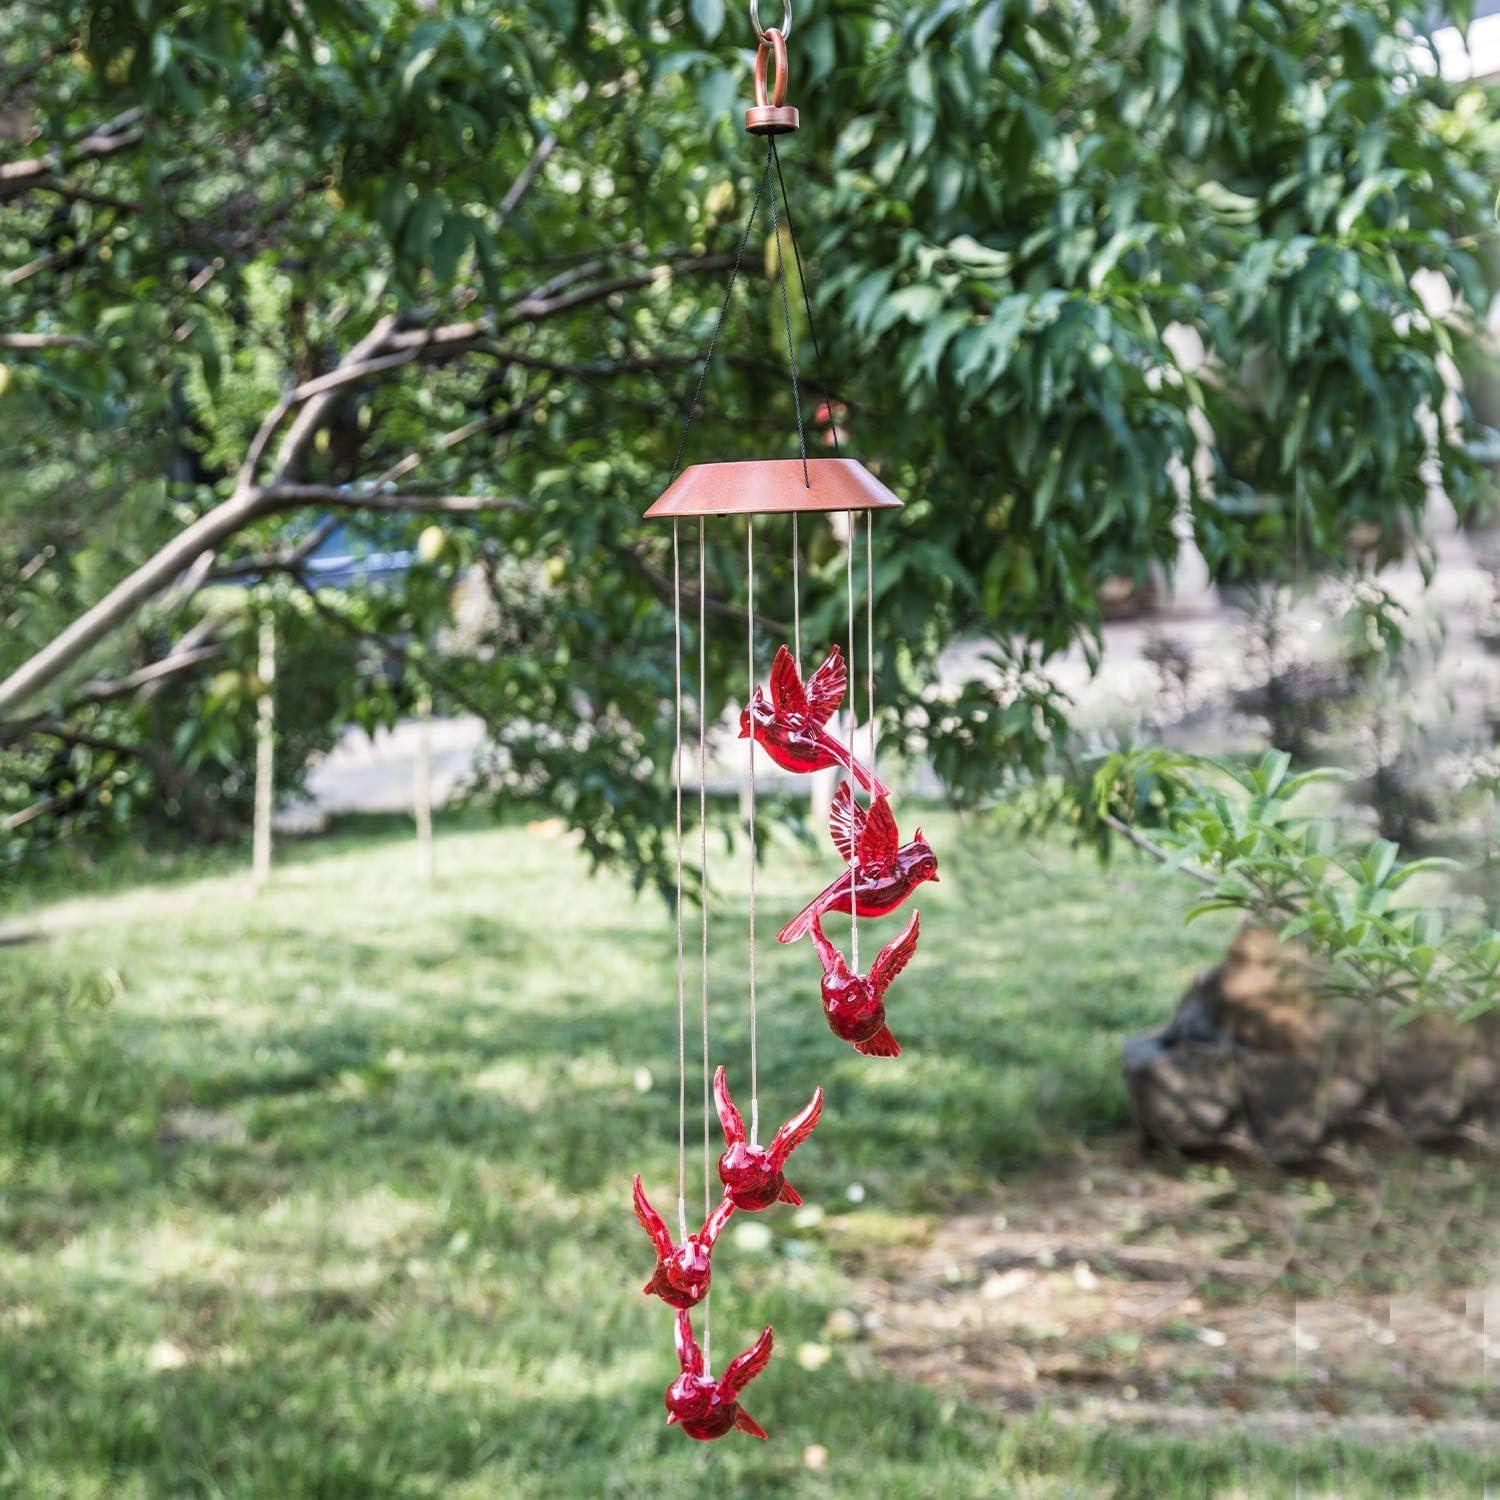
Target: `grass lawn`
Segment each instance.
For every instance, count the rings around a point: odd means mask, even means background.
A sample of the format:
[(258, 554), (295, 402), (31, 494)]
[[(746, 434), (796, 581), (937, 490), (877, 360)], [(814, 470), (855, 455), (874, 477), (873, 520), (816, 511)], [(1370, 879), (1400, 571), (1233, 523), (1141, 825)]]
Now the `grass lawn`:
[[(885, 1374), (855, 1340), (838, 1341), (841, 1265), (818, 1213), (739, 1216), (715, 1257), (715, 1366), (774, 1322), (778, 1354), (745, 1403), (772, 1436), (699, 1446), (663, 1425), (662, 1389), (675, 1370), (667, 1309), (639, 1294), (651, 1257), (628, 1204), (633, 1170), (670, 1218), (676, 1175), (676, 1007), (669, 914), (613, 877), (590, 879), (575, 848), (531, 831), (455, 822), (440, 827), (436, 882), (419, 889), (404, 827), (370, 823), (289, 851), (269, 889), (249, 898), (240, 865), (161, 867), (20, 914), (50, 938), (0, 955), (0, 1494), (24, 1496), (561, 1496), (1153, 1497), (1395, 1494), (1481, 1496), (1480, 1460), (1417, 1450), (1377, 1455), (1331, 1444), (1287, 1453), (1226, 1436), (1190, 1443), (1079, 1431), (1039, 1415), (1011, 1418)], [(1027, 849), (940, 817), (929, 830), (943, 860), (943, 884), (922, 889), (923, 942), (891, 994), (891, 1020), (907, 1051), (897, 1064), (861, 1059), (825, 1031), (808, 946), (777, 950), (773, 932), (829, 874), (829, 860), (785, 841), (771, 851), (760, 885), (761, 1106), (773, 1125), (824, 1084), (828, 1108), (791, 1174), (810, 1206), (876, 1238), (906, 1214), (949, 1209), (998, 1176), (1020, 1180), (1081, 1140), (1114, 1137), (1128, 1122), (1117, 1057), (1121, 1037), (1165, 1015), (1191, 973), (1215, 959), (1226, 929), (1180, 922), (1192, 894), (1133, 864), (1105, 871), (1057, 846)], [(713, 921), (713, 1046), (748, 1108), (743, 887), (721, 869)]]

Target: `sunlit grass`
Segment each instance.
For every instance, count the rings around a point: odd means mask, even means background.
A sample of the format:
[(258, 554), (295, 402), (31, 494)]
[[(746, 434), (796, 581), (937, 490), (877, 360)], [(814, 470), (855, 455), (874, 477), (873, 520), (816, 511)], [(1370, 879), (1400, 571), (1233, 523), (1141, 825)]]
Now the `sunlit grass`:
[[(816, 1216), (767, 1215), (721, 1248), (713, 1320), (719, 1362), (774, 1321), (781, 1350), (748, 1403), (773, 1440), (697, 1447), (662, 1425), (661, 1391), (674, 1369), (667, 1312), (638, 1295), (650, 1254), (628, 1206), (629, 1174), (640, 1169), (658, 1203), (670, 1204), (676, 1181), (676, 1001), (668, 914), (612, 877), (593, 880), (565, 841), (458, 822), (441, 830), (435, 883), (417, 885), (411, 845), (398, 821), (297, 847), (258, 897), (227, 858), (194, 861), (188, 872), (114, 870), (84, 893), (21, 913), (48, 941), (0, 955), (7, 1032), (0, 1069), (0, 1493), (30, 1496), (683, 1496), (710, 1485), (724, 1495), (1140, 1497), (1307, 1493), (1478, 1495), (1478, 1462), (1423, 1452), (1382, 1458), (1329, 1447), (1291, 1457), (1225, 1437), (1196, 1445), (1091, 1434), (982, 1409), (893, 1380), (823, 1329), (844, 1298), (839, 1246), (895, 1242), (972, 1189), (1126, 1126), (1119, 1039), (1167, 1014), (1190, 975), (1215, 958), (1224, 930), (1181, 926), (1189, 894), (1134, 864), (1104, 871), (1056, 846), (1031, 850), (939, 818), (944, 883), (922, 892), (923, 944), (890, 1000), (905, 1057), (889, 1067), (860, 1059), (824, 1029), (806, 949), (776, 949), (771, 934), (829, 871), (789, 840), (771, 851), (760, 886), (762, 1107), (768, 1121), (789, 1114), (822, 1081), (828, 1112), (793, 1173)], [(743, 887), (721, 867), (712, 933), (713, 1051), (747, 1094)], [(688, 1140), (701, 1141), (700, 1080), (691, 1073)], [(832, 1358), (808, 1370), (796, 1351), (831, 1342)], [(826, 1467), (806, 1466), (808, 1444), (828, 1449)]]

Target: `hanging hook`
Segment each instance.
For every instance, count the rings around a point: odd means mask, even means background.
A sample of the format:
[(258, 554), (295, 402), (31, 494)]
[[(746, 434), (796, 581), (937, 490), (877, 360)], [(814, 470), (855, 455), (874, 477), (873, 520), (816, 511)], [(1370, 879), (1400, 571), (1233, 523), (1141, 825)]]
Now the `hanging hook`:
[[(769, 103), (774, 107), (781, 107), (785, 102), (787, 83), (787, 55), (784, 34), (775, 28), (771, 28), (758, 48), (754, 70), (754, 87), (755, 103), (758, 108), (765, 108)], [(767, 57), (774, 57), (775, 67), (771, 97), (767, 97)]]
[[(795, 132), (799, 126), (798, 110), (785, 104), (788, 67), (784, 32), (777, 28), (771, 28), (764, 33), (757, 51), (754, 69), (754, 89), (755, 105), (745, 111), (745, 128), (750, 134), (773, 136)], [(775, 69), (769, 97), (767, 91), (767, 63), (774, 57)]]
[(764, 29), (760, 23), (757, 0), (749, 0), (749, 14), (754, 32), (761, 43), (768, 43), (770, 31), (779, 31), (783, 39), (789, 37), (793, 22), (792, 4), (790, 0), (782, 0), (783, 17), (779, 27)]

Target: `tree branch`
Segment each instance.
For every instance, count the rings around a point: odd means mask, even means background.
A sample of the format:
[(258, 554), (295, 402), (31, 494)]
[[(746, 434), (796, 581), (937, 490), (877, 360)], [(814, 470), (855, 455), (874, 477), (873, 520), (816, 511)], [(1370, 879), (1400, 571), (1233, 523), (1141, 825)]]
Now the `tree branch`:
[(257, 491), (263, 514), (315, 505), (354, 510), (371, 510), (379, 512), (430, 512), (444, 514), (470, 514), (526, 510), (526, 502), (514, 498), (459, 495), (435, 495), (311, 484), (279, 484)]
[[(0, 715), (16, 708), (51, 683), (206, 552), (217, 550), (228, 538), (265, 515), (307, 504), (327, 504), (349, 509), (422, 510), (458, 514), (517, 509), (520, 501), (461, 496), (414, 497), (293, 484), (290, 480), (340, 390), (411, 361), (449, 358), (487, 342), (493, 334), (484, 321), (398, 331), (393, 317), (385, 317), (356, 343), (333, 371), (284, 395), (260, 425), (239, 471), (234, 493), (177, 535), (0, 684)], [(733, 263), (729, 256), (704, 256), (658, 264), (643, 273), (613, 278), (557, 297), (529, 297), (516, 305), (502, 327), (543, 320), (675, 277), (726, 269)], [(262, 489), (255, 485), (256, 472), (287, 415), (299, 407), (277, 450), (273, 480)]]
[(221, 659), (226, 652), (220, 644), (183, 649), (120, 678), (95, 680), (85, 684), (78, 697), (73, 700), (65, 713), (71, 714), (81, 707), (126, 696), (145, 686), (158, 683), (208, 662)]
[(549, 132), (541, 141), (501, 201), (500, 212), (508, 218), (517, 207), (534, 182), (542, 167), (557, 147), (558, 141), (554, 133)]
[[(61, 153), (53, 152), (47, 156), (0, 164), (0, 200), (16, 196), (43, 185), (49, 185), (62, 164)], [(101, 159), (137, 145), (145, 135), (140, 128), (121, 128), (119, 121), (112, 121), (109, 125), (86, 136), (67, 152), (68, 165), (73, 166), (86, 161)]]
[(0, 348), (22, 351), (64, 348), (91, 350), (97, 346), (89, 339), (80, 335), (35, 333), (0, 333)]
[[(1174, 856), (1166, 849), (1126, 822), (1107, 813), (1102, 819), (1106, 826), (1123, 837), (1135, 847), (1163, 864), (1169, 862)], [(1183, 873), (1196, 880), (1211, 887), (1217, 887), (1220, 883), (1220, 877), (1196, 865), (1184, 864), (1178, 867)]]
[[(659, 571), (635, 550), (621, 543), (606, 541), (604, 545), (618, 558), (629, 565), (644, 577), (663, 600), (673, 599), (674, 587), (672, 578)], [(704, 610), (713, 616), (743, 624), (749, 622), (747, 613), (712, 595), (704, 595), (703, 603)], [(791, 632), (787, 625), (758, 613), (756, 617), (757, 622), (771, 632), (788, 636)], [(684, 613), (689, 613), (697, 607), (699, 597), (696, 591), (685, 585), (679, 590)]]

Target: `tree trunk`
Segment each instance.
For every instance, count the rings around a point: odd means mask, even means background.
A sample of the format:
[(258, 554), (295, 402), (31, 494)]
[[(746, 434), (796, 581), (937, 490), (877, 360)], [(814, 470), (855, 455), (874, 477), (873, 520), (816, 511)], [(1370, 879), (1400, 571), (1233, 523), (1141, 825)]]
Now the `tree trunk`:
[(415, 767), (413, 808), (417, 837), (417, 875), (420, 882), (429, 883), (433, 876), (433, 847), (431, 773), (431, 731), (432, 703), (430, 690), (423, 688), (419, 702)]
[(260, 623), (258, 673), (262, 689), (257, 705), (256, 772), (253, 839), (253, 877), (256, 887), (263, 885), (270, 875), (272, 854), (272, 819), (274, 788), (275, 678), (276, 670), (274, 617), (268, 608)]

